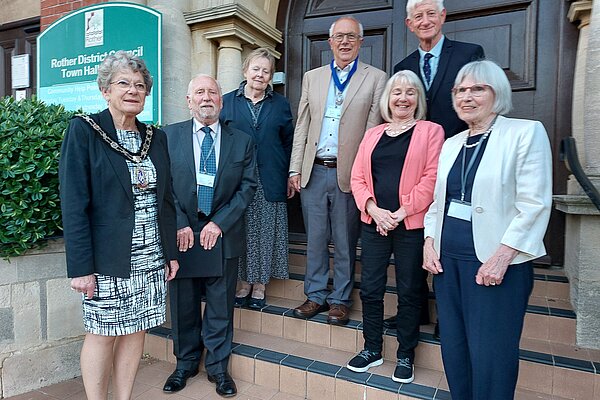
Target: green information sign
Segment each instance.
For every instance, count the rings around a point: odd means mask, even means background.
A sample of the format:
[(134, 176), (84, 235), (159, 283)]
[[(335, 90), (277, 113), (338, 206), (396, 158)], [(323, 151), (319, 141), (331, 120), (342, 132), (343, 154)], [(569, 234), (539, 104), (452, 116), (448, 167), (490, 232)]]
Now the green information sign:
[(112, 2), (78, 9), (56, 21), (37, 37), (37, 97), (47, 103), (62, 104), (69, 110), (81, 109), (85, 112), (92, 113), (105, 109), (107, 105), (99, 90), (96, 82), (98, 66), (106, 56), (120, 50), (124, 50), (143, 59), (153, 77), (153, 85), (151, 94), (147, 96), (144, 110), (138, 117), (141, 121), (161, 123), (161, 14), (153, 9), (135, 4)]

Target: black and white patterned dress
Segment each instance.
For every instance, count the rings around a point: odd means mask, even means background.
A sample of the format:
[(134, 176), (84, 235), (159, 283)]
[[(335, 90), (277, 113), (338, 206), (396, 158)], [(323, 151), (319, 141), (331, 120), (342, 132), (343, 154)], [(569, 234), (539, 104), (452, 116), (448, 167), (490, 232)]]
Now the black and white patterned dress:
[[(134, 199), (134, 224), (131, 254), (131, 273), (129, 279), (96, 274), (96, 290), (92, 299), (88, 300), (84, 298), (83, 305), (84, 327), (87, 332), (105, 336), (113, 336), (130, 334), (157, 326), (165, 322), (166, 310), (165, 260), (162, 249), (158, 220), (157, 198), (156, 191), (157, 185), (156, 170), (149, 157), (139, 164), (126, 160), (130, 174)], [(117, 130), (118, 141), (121, 146), (134, 153), (138, 151), (141, 145), (141, 135), (137, 132)], [(136, 186), (141, 168), (148, 184), (147, 188), (141, 189)]]

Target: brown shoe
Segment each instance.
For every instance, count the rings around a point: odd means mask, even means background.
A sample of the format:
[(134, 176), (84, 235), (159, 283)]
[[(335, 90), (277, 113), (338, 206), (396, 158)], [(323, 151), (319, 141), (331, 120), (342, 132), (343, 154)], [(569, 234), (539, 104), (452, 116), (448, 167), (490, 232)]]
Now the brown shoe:
[(317, 314), (326, 311), (330, 309), (328, 303), (321, 305), (317, 303), (310, 300), (306, 300), (303, 304), (298, 307), (294, 309), (294, 316), (301, 318), (311, 318)]
[(350, 310), (346, 305), (340, 304), (331, 304), (330, 309), (328, 315), (328, 323), (335, 325), (344, 325), (348, 323)]

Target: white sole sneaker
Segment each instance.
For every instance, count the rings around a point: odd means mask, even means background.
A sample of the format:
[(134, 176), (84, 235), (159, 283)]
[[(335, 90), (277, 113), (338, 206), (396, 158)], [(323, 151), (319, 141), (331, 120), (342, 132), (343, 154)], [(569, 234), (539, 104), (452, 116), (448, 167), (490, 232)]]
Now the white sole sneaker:
[(348, 369), (354, 372), (360, 373), (365, 372), (370, 368), (372, 367), (379, 366), (383, 364), (383, 358), (380, 359), (372, 362), (366, 366), (361, 368), (357, 367), (350, 366), (349, 364), (345, 367)]
[(413, 365), (412, 376), (406, 379), (398, 378), (393, 374), (392, 373), (391, 379), (396, 382), (401, 383), (410, 383), (414, 381), (414, 367)]

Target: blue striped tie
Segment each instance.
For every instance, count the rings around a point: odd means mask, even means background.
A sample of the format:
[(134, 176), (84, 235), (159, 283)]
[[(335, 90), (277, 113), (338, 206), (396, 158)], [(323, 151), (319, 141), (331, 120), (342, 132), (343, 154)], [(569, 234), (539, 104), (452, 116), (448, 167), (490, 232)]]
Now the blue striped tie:
[[(202, 174), (206, 174), (214, 176), (216, 175), (216, 161), (215, 150), (213, 146), (214, 141), (211, 134), (211, 129), (208, 127), (204, 127), (200, 129), (205, 133), (201, 148), (201, 156), (199, 166), (199, 172)], [(198, 185), (198, 209), (206, 215), (209, 215), (211, 211), (214, 191), (213, 187)]]

